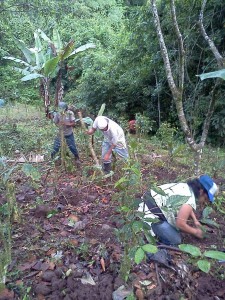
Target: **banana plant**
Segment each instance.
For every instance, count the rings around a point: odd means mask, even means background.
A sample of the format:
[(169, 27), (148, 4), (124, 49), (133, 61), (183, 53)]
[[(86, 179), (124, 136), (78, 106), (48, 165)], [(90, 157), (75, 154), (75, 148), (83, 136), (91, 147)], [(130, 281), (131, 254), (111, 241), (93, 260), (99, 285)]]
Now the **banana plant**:
[(72, 59), (77, 53), (82, 52), (90, 48), (95, 48), (95, 45), (92, 43), (88, 43), (79, 47), (76, 49), (74, 49), (74, 40), (69, 41), (64, 47), (59, 34), (55, 28), (53, 31), (53, 36), (52, 40), (48, 38), (46, 34), (40, 29), (39, 29), (34, 32), (35, 48), (28, 48), (22, 40), (15, 38), (16, 45), (22, 52), (25, 58), (25, 60), (11, 56), (5, 56), (4, 58), (12, 61), (20, 65), (22, 67), (14, 67), (14, 71), (15, 70), (19, 72), (24, 76), (20, 79), (23, 81), (33, 80), (39, 78), (40, 80), (40, 93), (44, 101), (46, 115), (48, 115), (48, 109), (51, 104), (50, 95), (50, 84), (52, 78), (56, 78), (55, 102), (55, 106), (57, 106), (63, 95), (62, 74), (63, 62), (67, 59)]

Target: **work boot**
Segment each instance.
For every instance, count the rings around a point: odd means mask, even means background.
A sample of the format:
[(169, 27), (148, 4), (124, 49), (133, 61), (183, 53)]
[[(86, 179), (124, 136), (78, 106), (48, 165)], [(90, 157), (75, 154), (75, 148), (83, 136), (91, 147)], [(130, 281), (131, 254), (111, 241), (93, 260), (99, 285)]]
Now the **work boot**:
[(105, 174), (109, 174), (111, 170), (111, 163), (103, 163), (103, 170)]
[(78, 168), (80, 168), (81, 164), (81, 162), (79, 158), (80, 157), (75, 157), (74, 160), (77, 167)]

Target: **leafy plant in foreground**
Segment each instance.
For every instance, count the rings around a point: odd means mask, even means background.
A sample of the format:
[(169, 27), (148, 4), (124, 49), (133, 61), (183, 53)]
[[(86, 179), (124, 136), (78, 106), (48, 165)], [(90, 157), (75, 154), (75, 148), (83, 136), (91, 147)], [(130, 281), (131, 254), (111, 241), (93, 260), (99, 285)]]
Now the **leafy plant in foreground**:
[[(157, 252), (157, 247), (153, 245), (156, 242), (149, 232), (150, 226), (146, 222), (143, 217), (144, 217), (143, 213), (137, 211), (138, 206), (142, 200), (138, 199), (135, 199), (135, 194), (139, 189), (141, 185), (142, 177), (139, 167), (138, 163), (127, 166), (123, 169), (125, 175), (116, 182), (115, 187), (121, 191), (116, 194), (117, 199), (115, 200), (119, 202), (118, 210), (120, 213), (120, 219), (119, 221), (121, 225), (120, 229), (116, 229), (116, 234), (124, 249), (124, 254), (122, 258), (120, 272), (122, 277), (127, 281), (129, 276), (130, 271), (134, 262), (139, 263), (144, 259), (144, 253), (149, 252), (153, 253)], [(147, 240), (150, 244), (145, 245)]]
[(210, 271), (211, 266), (211, 262), (205, 258), (210, 258), (216, 260), (225, 260), (225, 254), (224, 252), (213, 250), (205, 251), (202, 254), (200, 248), (192, 245), (186, 244), (182, 244), (178, 246), (181, 250), (189, 254), (195, 259), (196, 259), (196, 263), (199, 269), (204, 272), (207, 273)]

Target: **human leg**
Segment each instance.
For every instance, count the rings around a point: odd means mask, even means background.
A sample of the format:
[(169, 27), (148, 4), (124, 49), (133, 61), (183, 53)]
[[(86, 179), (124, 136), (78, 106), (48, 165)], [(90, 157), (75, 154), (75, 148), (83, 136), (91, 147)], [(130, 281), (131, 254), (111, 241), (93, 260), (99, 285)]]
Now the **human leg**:
[(181, 236), (178, 230), (167, 222), (168, 221), (160, 221), (162, 222), (154, 223), (151, 226), (153, 231), (159, 240), (160, 241), (165, 244), (168, 245), (177, 245), (181, 243)]
[(104, 158), (105, 155), (108, 151), (111, 146), (111, 144), (107, 142), (103, 141), (102, 146), (102, 158), (103, 164), (102, 166), (104, 173), (108, 174), (109, 172), (110, 174), (111, 169), (111, 165), (112, 155), (110, 155), (110, 157), (108, 161), (105, 161)]
[(58, 154), (60, 147), (61, 144), (60, 143), (60, 138), (57, 136), (54, 141), (53, 150), (51, 153), (51, 158), (53, 159), (55, 156), (57, 152)]
[(129, 156), (127, 148), (122, 149), (120, 148), (115, 147), (113, 150), (115, 152), (121, 157), (126, 160), (130, 157)]
[(74, 156), (75, 158), (79, 159), (79, 155), (77, 150), (74, 137), (73, 132), (71, 135), (67, 136), (65, 136), (66, 142), (70, 150)]

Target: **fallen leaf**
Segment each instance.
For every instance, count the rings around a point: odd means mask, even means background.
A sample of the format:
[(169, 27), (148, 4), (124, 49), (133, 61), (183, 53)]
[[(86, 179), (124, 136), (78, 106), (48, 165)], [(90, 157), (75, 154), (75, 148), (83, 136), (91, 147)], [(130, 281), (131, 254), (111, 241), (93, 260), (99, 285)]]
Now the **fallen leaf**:
[(81, 280), (82, 284), (85, 284), (96, 285), (96, 284), (91, 275), (89, 274), (88, 273), (86, 277), (82, 277)]
[(74, 239), (73, 239), (68, 242), (74, 246), (78, 246), (79, 243), (78, 240)]
[(33, 263), (28, 262), (30, 263), (25, 263), (21, 265), (18, 266), (18, 270), (23, 271), (31, 269), (36, 263), (37, 262), (31, 262)]
[(137, 289), (135, 293), (138, 300), (144, 300), (144, 294), (142, 290), (141, 289)]
[(68, 218), (70, 220), (74, 222), (78, 222), (79, 220), (79, 219), (76, 215), (70, 214)]
[(49, 249), (46, 253), (47, 257), (48, 256), (56, 252), (57, 251), (53, 248)]
[(109, 202), (107, 198), (105, 197), (104, 197), (100, 200), (104, 203), (107, 204)]
[(48, 269), (50, 270), (54, 270), (56, 265), (55, 264), (54, 262), (47, 260), (46, 262), (48, 265)]
[(104, 272), (105, 272), (106, 268), (105, 270), (105, 263), (104, 258), (101, 258), (100, 261), (101, 266)]

